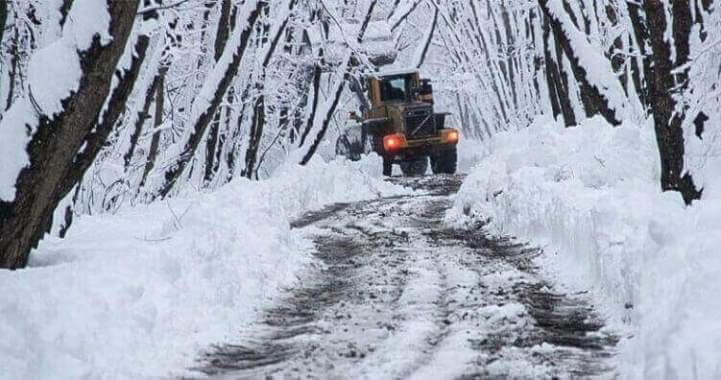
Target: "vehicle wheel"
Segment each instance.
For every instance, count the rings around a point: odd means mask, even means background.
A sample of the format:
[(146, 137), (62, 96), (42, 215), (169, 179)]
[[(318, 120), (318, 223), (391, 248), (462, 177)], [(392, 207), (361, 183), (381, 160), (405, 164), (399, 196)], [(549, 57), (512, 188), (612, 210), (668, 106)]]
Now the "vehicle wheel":
[(431, 156), (431, 167), (434, 174), (455, 174), (457, 169), (457, 150), (455, 146), (450, 149), (446, 149), (437, 152)]
[(383, 157), (383, 175), (386, 176), (391, 176), (392, 174), (392, 163), (391, 159), (387, 158), (388, 157)]
[(401, 169), (405, 176), (421, 176), (425, 174), (427, 170), (428, 164), (428, 159), (425, 157), (411, 161), (405, 161), (400, 163)]

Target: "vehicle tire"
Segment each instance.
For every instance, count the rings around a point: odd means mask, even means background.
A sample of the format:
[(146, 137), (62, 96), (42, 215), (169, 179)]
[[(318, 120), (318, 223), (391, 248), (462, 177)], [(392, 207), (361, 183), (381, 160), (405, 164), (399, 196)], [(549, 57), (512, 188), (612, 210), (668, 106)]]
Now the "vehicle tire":
[(392, 162), (390, 158), (384, 157), (383, 158), (383, 175), (386, 176), (391, 176), (392, 174)]
[(400, 163), (401, 169), (405, 176), (421, 176), (425, 174), (427, 170), (428, 166), (428, 159), (425, 157), (411, 161), (405, 161)]
[(431, 166), (433, 174), (455, 174), (457, 169), (457, 150), (454, 145), (451, 149), (445, 149), (437, 152), (431, 156)]

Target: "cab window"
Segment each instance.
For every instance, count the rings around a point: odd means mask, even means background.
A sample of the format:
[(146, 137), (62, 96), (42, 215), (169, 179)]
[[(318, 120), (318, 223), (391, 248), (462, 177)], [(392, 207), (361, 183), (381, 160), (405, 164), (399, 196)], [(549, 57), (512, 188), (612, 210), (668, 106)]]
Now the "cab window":
[(407, 98), (407, 80), (404, 78), (398, 78), (394, 79), (389, 79), (381, 81), (381, 100), (385, 102), (386, 101), (394, 101), (392, 100), (405, 101)]

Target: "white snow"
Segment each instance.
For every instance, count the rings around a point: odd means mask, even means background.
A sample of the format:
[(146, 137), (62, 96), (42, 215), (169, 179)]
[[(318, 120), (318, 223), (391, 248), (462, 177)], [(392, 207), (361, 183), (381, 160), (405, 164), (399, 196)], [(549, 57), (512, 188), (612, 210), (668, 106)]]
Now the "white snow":
[(95, 36), (99, 36), (101, 45), (108, 45), (111, 41), (113, 37), (109, 34), (110, 16), (107, 9), (107, 3), (103, 1), (91, 0), (74, 0), (73, 4), (68, 14), (66, 24), (63, 31), (63, 35), (73, 39), (75, 44), (79, 50), (85, 50), (89, 49)]
[(462, 173), (469, 173), (475, 165), (483, 158), (485, 154), (484, 143), (477, 139), (469, 138), (461, 134), (457, 147), (458, 158), (457, 165), (457, 170)]
[(39, 111), (51, 119), (63, 110), (62, 101), (72, 92), (77, 91), (81, 75), (81, 70), (78, 53), (68, 39), (61, 39), (37, 51), (31, 58), (28, 66), (29, 88), (33, 102), (39, 107)]
[(359, 163), (312, 161), (306, 168), (288, 164), (279, 169), (271, 179), (259, 182), (238, 180), (212, 193), (191, 192), (168, 201), (122, 210), (116, 215), (85, 216), (77, 220), (65, 240), (48, 238), (31, 254), (31, 266), (25, 270), (0, 272), (0, 346), (1, 378), (115, 378), (181, 376), (185, 368), (192, 367), (201, 352), (214, 343), (228, 342), (251, 321), (259, 309), (284, 287), (291, 286), (296, 280), (295, 274), (310, 262), (310, 243), (289, 227), (289, 220), (303, 211), (334, 202), (345, 202), (395, 194), (407, 191), (377, 179), (380, 173), (368, 174), (368, 169), (382, 166), (376, 156)]
[(25, 148), (29, 140), (28, 132), (35, 131), (32, 129), (28, 131), (26, 125), (32, 126), (37, 122), (37, 118), (34, 114), (30, 104), (23, 99), (15, 102), (11, 108), (4, 114), (0, 124), (0, 151), (3, 152), (3, 158), (0, 162), (0, 201), (12, 201), (15, 197), (16, 192), (15, 183), (18, 174), (30, 161)]
[[(449, 222), (461, 224), (488, 219), (487, 230), (495, 235), (510, 235), (544, 248), (545, 253), (537, 260), (560, 284), (579, 290), (590, 289), (621, 336), (618, 359), (622, 378), (721, 378), (721, 258), (717, 249), (721, 244), (721, 193), (716, 186), (706, 187), (703, 199), (687, 208), (678, 193), (660, 191), (658, 155), (652, 126), (641, 127), (628, 123), (614, 129), (598, 117), (570, 130), (553, 121), (540, 119), (527, 129), (494, 137), (484, 148), (484, 157), (465, 181), (448, 216)], [(719, 166), (708, 165), (706, 177), (719, 176), (710, 172)]]

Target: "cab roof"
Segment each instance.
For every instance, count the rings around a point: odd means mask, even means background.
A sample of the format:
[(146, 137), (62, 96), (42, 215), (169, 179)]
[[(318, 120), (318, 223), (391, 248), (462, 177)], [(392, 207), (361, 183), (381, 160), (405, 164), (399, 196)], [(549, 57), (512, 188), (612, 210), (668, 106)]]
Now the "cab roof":
[(373, 73), (369, 75), (371, 78), (380, 79), (397, 76), (407, 75), (412, 74), (416, 74), (420, 72), (418, 69), (400, 69), (396, 70), (390, 70)]

